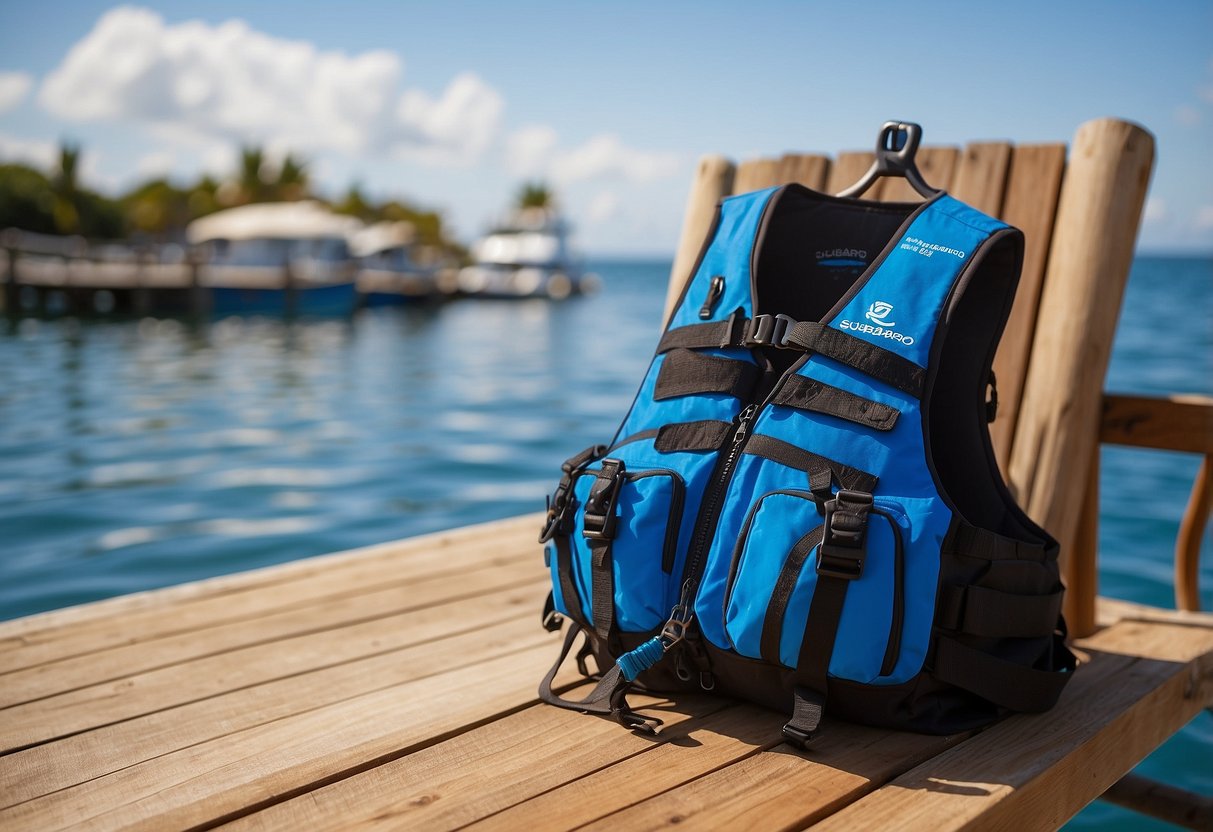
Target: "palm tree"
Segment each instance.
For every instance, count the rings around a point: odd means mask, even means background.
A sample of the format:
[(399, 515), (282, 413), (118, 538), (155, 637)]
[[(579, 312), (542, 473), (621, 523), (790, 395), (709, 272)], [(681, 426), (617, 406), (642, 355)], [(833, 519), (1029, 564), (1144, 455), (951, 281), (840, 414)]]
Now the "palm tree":
[(275, 189), (277, 198), (287, 200), (298, 200), (307, 195), (308, 187), (310, 178), (307, 169), (307, 161), (297, 158), (292, 153), (287, 153), (283, 159), (278, 174)]
[(59, 150), (59, 169), (53, 180), (53, 186), (55, 195), (54, 216), (57, 229), (63, 234), (74, 234), (80, 231), (80, 223), (78, 201), (79, 192), (78, 175), (80, 148), (78, 144), (62, 141)]
[(550, 209), (555, 207), (555, 194), (543, 181), (524, 183), (516, 198), (516, 207), (520, 209), (536, 208), (541, 209)]
[(263, 149), (257, 146), (243, 146), (241, 150), (240, 166), (238, 174), (238, 181), (241, 193), (241, 202), (257, 202), (264, 201), (267, 195), (266, 183), (263, 178), (263, 169), (265, 165), (265, 157)]

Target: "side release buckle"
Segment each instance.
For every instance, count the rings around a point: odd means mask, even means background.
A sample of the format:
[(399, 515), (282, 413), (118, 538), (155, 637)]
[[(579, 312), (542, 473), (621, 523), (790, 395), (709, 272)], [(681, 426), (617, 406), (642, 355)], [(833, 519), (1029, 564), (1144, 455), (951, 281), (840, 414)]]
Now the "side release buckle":
[(561, 466), (563, 474), (554, 492), (547, 500), (547, 512), (538, 542), (547, 543), (556, 536), (569, 534), (573, 529), (572, 517), (575, 504), (572, 494), (574, 474), (588, 463), (600, 457), (608, 451), (605, 445), (593, 445), (566, 461)]
[(787, 348), (788, 333), (797, 322), (792, 318), (783, 314), (772, 315), (762, 314), (754, 317), (751, 321), (743, 343), (747, 347), (761, 347), (766, 346), (778, 348)]
[(822, 542), (820, 546), (816, 569), (817, 574), (847, 580), (854, 580), (861, 577), (866, 556), (866, 537), (869, 515), (873, 505), (873, 498), (870, 493), (846, 490), (841, 490), (826, 503)]
[(601, 463), (601, 468), (586, 500), (583, 517), (585, 538), (593, 540), (609, 540), (613, 538), (617, 519), (616, 504), (621, 484), (624, 478), (624, 463), (617, 459), (604, 459)]

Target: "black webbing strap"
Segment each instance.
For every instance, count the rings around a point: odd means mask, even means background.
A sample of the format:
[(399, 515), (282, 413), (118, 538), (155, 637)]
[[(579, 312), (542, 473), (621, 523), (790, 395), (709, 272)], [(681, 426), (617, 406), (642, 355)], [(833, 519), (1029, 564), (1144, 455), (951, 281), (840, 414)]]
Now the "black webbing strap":
[(702, 420), (698, 421), (667, 424), (658, 429), (654, 445), (656, 451), (663, 452), (718, 450), (736, 429), (734, 425), (728, 422), (717, 420)]
[(557, 573), (562, 599), (569, 616), (576, 623), (583, 626), (589, 626), (584, 613), (579, 592), (573, 578), (572, 551), (568, 535), (562, 534), (553, 538), (557, 561)]
[(749, 319), (735, 313), (723, 321), (693, 324), (672, 329), (663, 334), (657, 349), (658, 354), (678, 348), (723, 348), (731, 346), (741, 346), (744, 341), (749, 323)]
[(828, 691), (828, 672), (849, 583), (862, 575), (866, 552), (866, 533), (873, 502), (871, 493), (841, 490), (826, 506), (821, 543), (818, 548), (817, 580), (809, 610), (795, 671), (794, 705), (792, 717), (782, 730), (784, 738), (803, 749), (815, 738), (824, 709)]
[(1046, 636), (1053, 632), (1061, 610), (1063, 591), (1059, 585), (1051, 594), (1027, 595), (1004, 592), (976, 585), (960, 586), (950, 584), (942, 586), (936, 621), (944, 629), (959, 631), (967, 635), (992, 638), (1026, 638)]
[(871, 492), (875, 489), (878, 479), (875, 475), (827, 458), (773, 437), (762, 434), (754, 434), (749, 439), (744, 449), (744, 453), (753, 454), (810, 473), (825, 470), (830, 471), (844, 489), (849, 490)]
[(786, 346), (819, 353), (886, 383), (915, 397), (921, 397), (925, 384), (926, 370), (906, 358), (861, 339), (818, 322), (802, 321), (794, 324), (788, 331), (786, 338)]
[(823, 526), (818, 526), (799, 539), (788, 554), (772, 591), (772, 595), (764, 618), (760, 641), (760, 655), (765, 661), (777, 665), (781, 663), (780, 648), (784, 619), (789, 601), (808, 557), (821, 541), (823, 532)]
[(626, 468), (621, 460), (609, 458), (603, 460), (586, 500), (583, 515), (584, 535), (591, 551), (591, 604), (594, 633), (605, 644), (612, 634), (614, 624), (614, 591), (612, 547), (617, 520), (616, 505)]
[(619, 666), (615, 665), (603, 675), (592, 691), (582, 700), (565, 699), (554, 692), (553, 685), (556, 675), (570, 652), (578, 634), (584, 631), (579, 625), (571, 624), (567, 632), (560, 654), (539, 685), (538, 694), (541, 701), (561, 708), (611, 717), (627, 727), (648, 734), (653, 734), (662, 721), (652, 717), (644, 717), (631, 710), (626, 701), (626, 693), (632, 684), (623, 675)]
[(900, 413), (896, 408), (862, 397), (816, 380), (794, 374), (789, 376), (774, 397), (772, 403), (810, 412), (826, 414), (881, 431), (892, 430)]
[(1021, 712), (1043, 712), (1055, 704), (1076, 665), (1075, 657), (1064, 645), (1064, 633), (1056, 630), (1050, 643), (1047, 665), (1058, 669), (1040, 669), (1008, 661), (968, 646), (953, 638), (939, 637), (935, 653), (933, 674), (937, 679), (969, 691), (1002, 707)]
[(654, 389), (654, 400), (662, 400), (682, 396), (706, 393), (722, 393), (738, 398), (748, 397), (761, 374), (757, 366), (749, 362), (713, 356), (695, 352), (688, 349), (679, 348), (670, 351), (663, 360)]
[(970, 525), (964, 522), (959, 522), (951, 535), (944, 540), (943, 553), (967, 556), (987, 560), (1027, 560), (1040, 561), (1045, 559), (1048, 549), (1057, 544), (1030, 543), (1003, 536), (991, 531)]

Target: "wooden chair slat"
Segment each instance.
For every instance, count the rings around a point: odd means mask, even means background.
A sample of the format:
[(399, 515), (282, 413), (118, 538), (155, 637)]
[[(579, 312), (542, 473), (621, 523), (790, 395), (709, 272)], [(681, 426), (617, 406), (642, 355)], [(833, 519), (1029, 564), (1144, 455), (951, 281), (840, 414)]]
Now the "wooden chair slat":
[(721, 198), (732, 193), (736, 169), (733, 163), (722, 156), (705, 156), (699, 161), (686, 205), (681, 234), (671, 270), (662, 322), (667, 322), (691, 274), (715, 216), (715, 208)]
[[(828, 176), (825, 189), (827, 193), (835, 194), (849, 187), (857, 182), (869, 168), (875, 159), (874, 154), (870, 151), (848, 151), (837, 154)], [(880, 189), (886, 180), (878, 180), (866, 194), (864, 198), (878, 198)]]
[(994, 369), (999, 384), (1000, 402), (998, 417), (991, 427), (991, 436), (1000, 466), (1005, 473), (1008, 469), (1012, 442), (1019, 412), (1024, 379), (1027, 370), (1047, 258), (1053, 234), (1054, 220), (1065, 165), (1066, 149), (1063, 143), (1015, 146), (1010, 155), (1000, 218), (1023, 231), (1025, 235), (1025, 254), (1017, 294), (995, 358)]
[(780, 160), (768, 158), (758, 158), (742, 162), (738, 167), (735, 178), (733, 194), (741, 194), (770, 187), (780, 184)]
[(1062, 188), (1031, 354), (1009, 466), (1010, 481), (1027, 513), (1059, 540), (1070, 594), (1095, 595), (1094, 574), (1070, 571), (1064, 559), (1076, 540), (1092, 455), (1097, 453), (1102, 388), (1154, 156), (1154, 138), (1144, 129), (1126, 122), (1104, 119), (1081, 125), (1072, 144), (1071, 159)]
[(789, 154), (784, 155), (779, 161), (778, 182), (795, 182), (817, 191), (822, 191), (825, 187), (827, 182), (832, 161), (827, 156), (814, 154)]
[[(954, 185), (959, 161), (961, 157), (959, 148), (947, 146), (922, 146), (916, 156), (916, 164), (926, 183), (932, 187), (950, 191)], [(879, 199), (887, 202), (894, 201), (917, 202), (923, 199), (903, 178), (885, 178), (879, 192)]]

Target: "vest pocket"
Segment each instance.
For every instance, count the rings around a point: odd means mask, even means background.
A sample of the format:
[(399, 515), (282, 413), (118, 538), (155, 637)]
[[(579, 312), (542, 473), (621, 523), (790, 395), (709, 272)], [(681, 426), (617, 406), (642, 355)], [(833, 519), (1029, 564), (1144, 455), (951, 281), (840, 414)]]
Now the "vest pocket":
[[(815, 637), (804, 632), (818, 578), (816, 566), (823, 531), (822, 520), (811, 492), (785, 489), (764, 494), (750, 510), (735, 547), (725, 591), (723, 617), (725, 634), (732, 648), (740, 655), (791, 668), (796, 666), (803, 639)], [(869, 514), (864, 566), (861, 576), (849, 583), (831, 662), (831, 675), (867, 683), (893, 673), (900, 655), (904, 613), (905, 558), (903, 533), (904, 513), (886, 501), (878, 500)]]
[[(682, 477), (671, 469), (619, 470), (614, 486), (607, 481), (612, 472), (605, 459), (601, 468), (581, 471), (574, 482), (573, 495), (577, 505), (573, 528), (569, 536), (573, 577), (585, 619), (597, 627), (606, 614), (607, 593), (611, 596), (613, 625), (622, 632), (644, 632), (660, 626), (667, 618), (672, 602), (669, 598), (669, 577), (674, 567), (686, 488)], [(604, 503), (602, 496), (610, 487), (615, 489), (613, 496)]]

